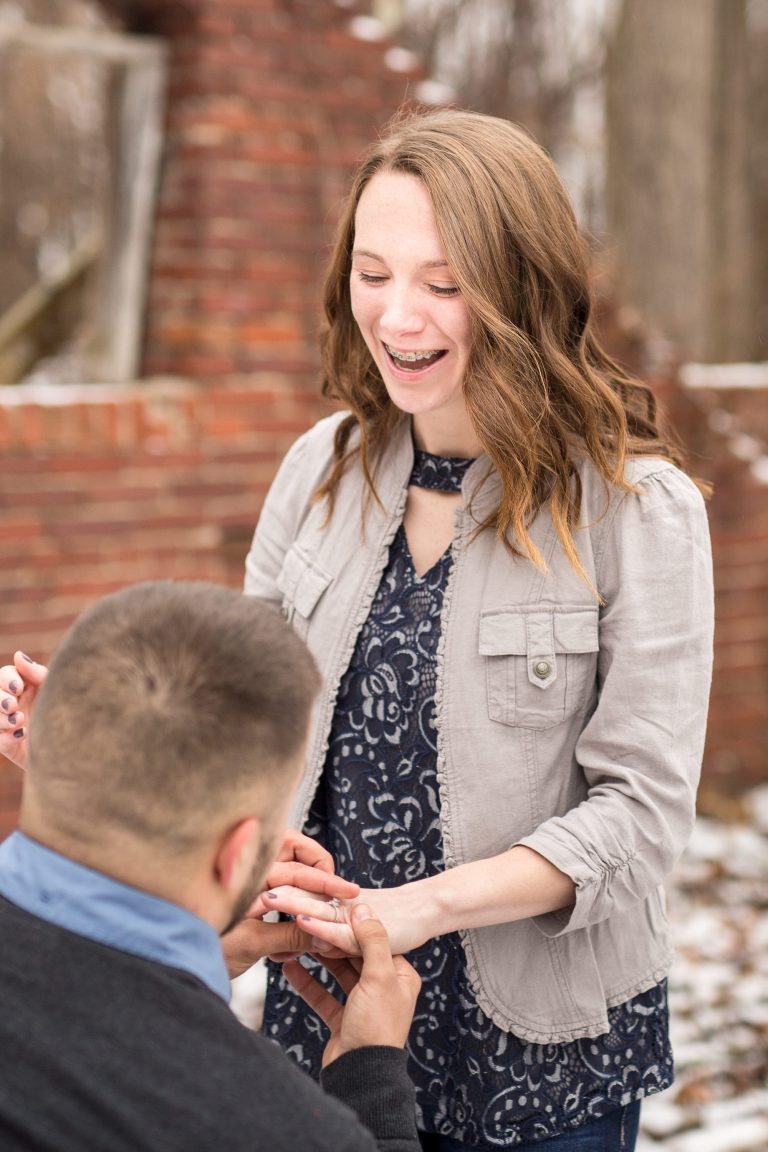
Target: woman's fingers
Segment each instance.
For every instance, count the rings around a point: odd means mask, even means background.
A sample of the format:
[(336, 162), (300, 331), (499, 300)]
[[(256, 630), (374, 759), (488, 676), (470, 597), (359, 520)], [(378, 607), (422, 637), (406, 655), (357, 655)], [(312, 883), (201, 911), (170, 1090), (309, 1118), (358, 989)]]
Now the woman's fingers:
[(349, 902), (337, 898), (329, 899), (315, 892), (311, 893), (301, 888), (289, 885), (281, 885), (271, 888), (262, 895), (268, 908), (292, 916), (308, 916), (338, 924), (347, 923)]
[(47, 676), (47, 668), (37, 663), (24, 653), (18, 651), (14, 654), (13, 663), (0, 667), (0, 752), (22, 768), (26, 762), (26, 727), (33, 702), (39, 688)]
[[(320, 870), (317, 866), (292, 861), (290, 862), (278, 862), (271, 867), (267, 874), (267, 885), (270, 890), (292, 888), (304, 894), (311, 894), (344, 900), (353, 899), (360, 894), (359, 885), (343, 879), (335, 874)], [(277, 906), (271, 903), (270, 907)]]

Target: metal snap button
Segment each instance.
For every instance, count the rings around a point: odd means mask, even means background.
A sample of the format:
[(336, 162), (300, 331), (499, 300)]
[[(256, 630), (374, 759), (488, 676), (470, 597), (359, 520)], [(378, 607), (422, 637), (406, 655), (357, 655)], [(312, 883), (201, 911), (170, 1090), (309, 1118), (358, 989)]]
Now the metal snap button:
[(547, 678), (551, 672), (551, 665), (549, 661), (543, 660), (538, 660), (533, 666), (534, 673), (538, 678), (543, 679)]

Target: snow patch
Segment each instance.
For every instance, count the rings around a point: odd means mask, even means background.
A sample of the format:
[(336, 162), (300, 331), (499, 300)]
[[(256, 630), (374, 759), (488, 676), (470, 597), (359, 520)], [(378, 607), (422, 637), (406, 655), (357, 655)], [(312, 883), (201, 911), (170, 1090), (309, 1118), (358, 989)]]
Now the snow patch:
[(688, 363), (681, 366), (679, 373), (680, 379), (685, 387), (693, 389), (768, 389), (768, 362), (746, 362), (713, 364)]
[(384, 25), (378, 18), (363, 15), (351, 18), (348, 28), (351, 34), (357, 39), (368, 42), (379, 42), (385, 40), (388, 34)]

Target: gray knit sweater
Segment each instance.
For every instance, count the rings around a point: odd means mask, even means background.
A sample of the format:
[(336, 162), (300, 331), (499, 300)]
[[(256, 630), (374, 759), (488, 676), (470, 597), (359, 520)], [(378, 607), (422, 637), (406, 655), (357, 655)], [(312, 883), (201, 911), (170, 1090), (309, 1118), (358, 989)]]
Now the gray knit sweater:
[(416, 1152), (419, 1146), (414, 1119), (413, 1090), (406, 1074), (404, 1053), (392, 1048), (370, 1048), (347, 1053), (323, 1072), (323, 1090), (291, 1064), (273, 1044), (239, 1024), (223, 1001), (192, 975), (115, 950), (48, 923), (0, 898), (0, 1147), (5, 1152), (331, 1152)]

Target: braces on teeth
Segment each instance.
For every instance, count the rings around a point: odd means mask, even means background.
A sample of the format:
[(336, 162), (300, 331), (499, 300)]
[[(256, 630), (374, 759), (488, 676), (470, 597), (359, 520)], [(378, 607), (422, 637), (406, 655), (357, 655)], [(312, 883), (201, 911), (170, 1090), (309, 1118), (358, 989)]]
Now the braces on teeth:
[(439, 350), (424, 352), (398, 352), (386, 345), (388, 351), (393, 358), (408, 362), (412, 362), (429, 358), (435, 355)]

